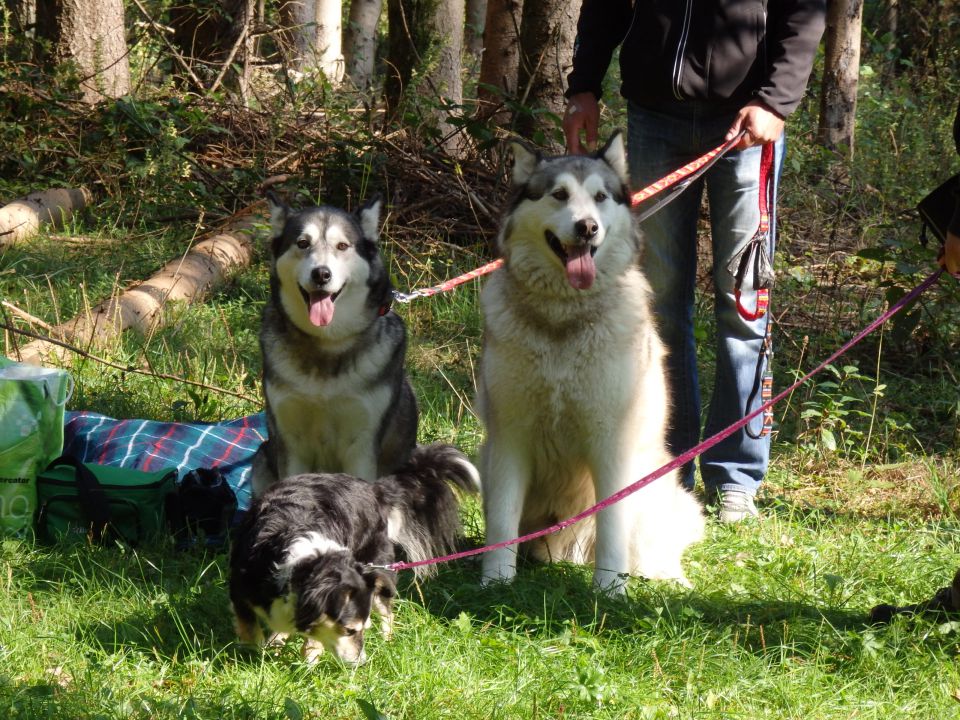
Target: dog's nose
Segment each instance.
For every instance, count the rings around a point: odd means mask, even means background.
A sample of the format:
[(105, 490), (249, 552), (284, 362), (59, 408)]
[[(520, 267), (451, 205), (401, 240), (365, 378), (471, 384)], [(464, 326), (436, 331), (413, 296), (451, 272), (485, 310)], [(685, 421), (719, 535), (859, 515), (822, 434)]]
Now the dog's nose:
[(578, 239), (589, 240), (596, 236), (599, 228), (597, 222), (592, 218), (585, 218), (575, 222), (575, 234)]
[(311, 273), (311, 278), (318, 286), (322, 286), (328, 283), (332, 277), (332, 271), (326, 266), (321, 266), (313, 269)]

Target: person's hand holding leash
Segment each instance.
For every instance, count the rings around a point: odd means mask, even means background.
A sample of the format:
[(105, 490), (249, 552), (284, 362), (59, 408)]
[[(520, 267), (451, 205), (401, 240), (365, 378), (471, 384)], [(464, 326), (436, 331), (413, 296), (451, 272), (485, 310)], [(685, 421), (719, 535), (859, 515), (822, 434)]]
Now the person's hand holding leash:
[(743, 150), (752, 146), (768, 143), (777, 140), (783, 132), (784, 126), (784, 119), (775, 113), (758, 99), (749, 103), (740, 110), (733, 122), (725, 137), (726, 142), (732, 139), (740, 132), (744, 133), (742, 139), (733, 149), (737, 150)]
[(960, 237), (952, 232), (948, 231), (946, 235), (945, 242), (938, 257), (938, 261), (941, 266), (945, 268), (947, 272), (960, 279)]
[[(574, 155), (587, 153), (596, 149), (598, 136), (599, 114), (599, 106), (597, 98), (590, 92), (584, 92), (573, 95), (569, 98), (563, 121), (563, 128), (566, 140), (567, 152)], [(581, 144), (581, 130), (584, 134), (584, 142)]]

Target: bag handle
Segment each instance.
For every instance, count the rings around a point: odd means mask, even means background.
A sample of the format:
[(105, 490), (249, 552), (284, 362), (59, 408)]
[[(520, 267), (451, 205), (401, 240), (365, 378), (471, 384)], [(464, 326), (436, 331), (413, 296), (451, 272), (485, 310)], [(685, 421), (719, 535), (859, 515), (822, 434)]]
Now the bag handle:
[(106, 494), (93, 472), (74, 457), (70, 455), (62, 455), (50, 463), (49, 467), (68, 466), (74, 469), (79, 502), (87, 519), (90, 523), (94, 541), (99, 542), (111, 519), (111, 513)]

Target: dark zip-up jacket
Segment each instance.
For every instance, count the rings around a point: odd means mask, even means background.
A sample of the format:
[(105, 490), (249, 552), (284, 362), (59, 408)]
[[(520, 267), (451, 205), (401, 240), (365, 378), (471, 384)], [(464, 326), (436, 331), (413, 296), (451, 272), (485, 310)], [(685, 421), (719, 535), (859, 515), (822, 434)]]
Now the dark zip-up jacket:
[(736, 109), (757, 98), (783, 118), (795, 109), (803, 96), (825, 23), (825, 0), (632, 0), (583, 0), (573, 61), (573, 69), (568, 78), (568, 96), (588, 91), (600, 98), (601, 83), (616, 47), (620, 44), (621, 94), (642, 106), (654, 108), (685, 100), (712, 101), (719, 110)]

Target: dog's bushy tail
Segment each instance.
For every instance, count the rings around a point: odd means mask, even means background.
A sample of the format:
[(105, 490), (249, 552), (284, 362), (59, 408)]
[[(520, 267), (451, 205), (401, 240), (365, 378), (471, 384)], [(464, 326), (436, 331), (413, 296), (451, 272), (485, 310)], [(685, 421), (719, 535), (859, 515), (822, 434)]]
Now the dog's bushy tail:
[[(388, 530), (390, 538), (401, 546), (410, 561), (422, 560), (453, 552), (460, 529), (458, 490), (469, 493), (479, 492), (479, 473), (462, 452), (450, 445), (438, 443), (415, 448), (409, 461), (394, 474), (377, 480), (384, 502), (392, 508)], [(415, 569), (418, 575), (432, 574), (433, 566)]]

